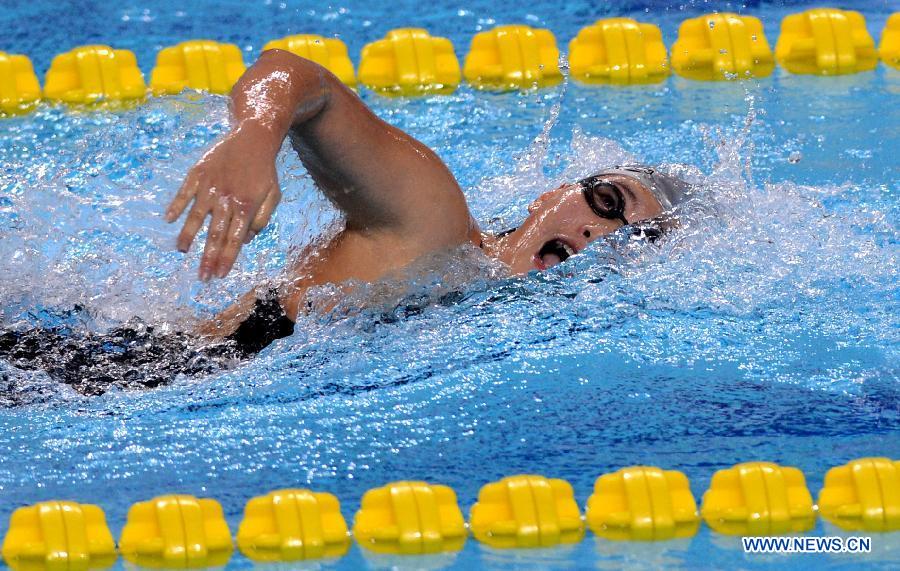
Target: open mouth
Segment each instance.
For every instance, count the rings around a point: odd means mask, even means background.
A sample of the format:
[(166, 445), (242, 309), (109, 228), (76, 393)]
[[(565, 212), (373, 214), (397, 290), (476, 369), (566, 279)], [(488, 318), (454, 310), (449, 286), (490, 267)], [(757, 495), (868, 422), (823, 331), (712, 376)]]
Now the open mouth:
[(546, 242), (538, 252), (535, 257), (535, 263), (538, 268), (542, 270), (549, 268), (563, 262), (573, 255), (577, 254), (577, 249), (567, 242), (559, 238), (555, 238)]

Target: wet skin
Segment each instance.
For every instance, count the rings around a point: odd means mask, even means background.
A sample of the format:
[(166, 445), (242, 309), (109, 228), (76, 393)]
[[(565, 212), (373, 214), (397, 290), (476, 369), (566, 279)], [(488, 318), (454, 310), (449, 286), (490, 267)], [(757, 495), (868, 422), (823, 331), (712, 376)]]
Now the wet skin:
[[(372, 282), (428, 253), (446, 250), (468, 242), (482, 247), (487, 254), (506, 264), (514, 275), (547, 268), (584, 249), (592, 241), (621, 227), (623, 222), (600, 217), (589, 207), (579, 184), (565, 184), (540, 196), (529, 208), (529, 215), (516, 231), (500, 238), (481, 232), (452, 173), (430, 148), (374, 115), (354, 93), (323, 67), (282, 50), (269, 50), (239, 79), (231, 94), (233, 129), (196, 163), (165, 213), (170, 223), (189, 211), (177, 240), (178, 250), (187, 251), (208, 216), (209, 230), (199, 270), (200, 280), (228, 275), (241, 248), (267, 224), (281, 197), (274, 159), (287, 136), (318, 187), (343, 213), (346, 228), (326, 243), (307, 248), (288, 269), (287, 286), (280, 288), (280, 300), (289, 317), (295, 319), (309, 287), (327, 283), (338, 284), (351, 280)], [(639, 182), (624, 175), (610, 174), (607, 180), (618, 187), (625, 201), (624, 216), (629, 223), (654, 217), (662, 211), (658, 201)], [(202, 328), (203, 333), (219, 336), (231, 333), (250, 312), (258, 295), (252, 290)]]

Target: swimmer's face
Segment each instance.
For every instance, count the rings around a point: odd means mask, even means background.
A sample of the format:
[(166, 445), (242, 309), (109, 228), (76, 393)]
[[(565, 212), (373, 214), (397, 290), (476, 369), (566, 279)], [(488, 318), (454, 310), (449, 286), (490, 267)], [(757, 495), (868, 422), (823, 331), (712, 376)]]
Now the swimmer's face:
[[(584, 249), (589, 243), (624, 226), (622, 218), (630, 224), (656, 217), (662, 213), (661, 205), (651, 192), (635, 179), (623, 174), (604, 174), (590, 179), (587, 193), (581, 183), (565, 184), (540, 196), (529, 208), (529, 215), (520, 227), (506, 237), (498, 257), (509, 266), (513, 273), (520, 274), (536, 269), (543, 270), (556, 265)], [(620, 213), (619, 218), (606, 218), (599, 214)]]

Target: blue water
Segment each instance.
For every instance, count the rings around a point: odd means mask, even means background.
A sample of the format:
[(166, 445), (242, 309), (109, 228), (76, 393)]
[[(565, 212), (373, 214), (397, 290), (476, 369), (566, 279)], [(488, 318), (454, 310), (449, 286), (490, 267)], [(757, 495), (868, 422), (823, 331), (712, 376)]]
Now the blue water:
[[(648, 464), (685, 471), (698, 502), (714, 471), (744, 460), (770, 460), (802, 469), (815, 498), (827, 469), (863, 455), (900, 457), (900, 334), (898, 276), (900, 201), (900, 73), (882, 66), (873, 72), (834, 78), (791, 76), (778, 69), (771, 78), (744, 83), (698, 83), (674, 77), (659, 85), (614, 88), (571, 85), (537, 92), (493, 94), (462, 87), (452, 96), (407, 100), (360, 94), (378, 114), (432, 146), (454, 171), (484, 227), (501, 229), (516, 222), (539, 193), (596, 168), (632, 157), (651, 162), (685, 163), (685, 174), (705, 189), (683, 212), (684, 226), (656, 247), (601, 243), (546, 274), (508, 280), (485, 262), (460, 254), (413, 285), (371, 287), (332, 313), (303, 318), (294, 334), (229, 372), (178, 381), (161, 389), (82, 397), (38, 373), (17, 371), (0, 361), (6, 391), (27, 405), (0, 409), (0, 523), (20, 504), (63, 498), (102, 505), (117, 537), (130, 504), (163, 493), (188, 493), (219, 499), (235, 532), (247, 499), (276, 488), (300, 486), (336, 493), (349, 522), (364, 490), (398, 479), (422, 479), (454, 487), (466, 514), (483, 483), (523, 471), (568, 479), (583, 507), (597, 475), (629, 465)], [(131, 110), (85, 112), (45, 107), (26, 117), (0, 120), (0, 325), (54, 324), (77, 303), (87, 309), (73, 326), (99, 332), (136, 316), (160, 328), (178, 329), (209, 315), (261, 280), (276, 275), (295, 249), (334, 223), (335, 215), (286, 148), (278, 164), (285, 198), (270, 227), (244, 251), (237, 271), (225, 281), (203, 286), (194, 280), (199, 256), (173, 251), (176, 228), (161, 221), (162, 208), (188, 168), (228, 125), (224, 98), (183, 96), (150, 101)], [(84, 43), (103, 42), (135, 51), (146, 74), (161, 46), (201, 36), (238, 43), (250, 62), (267, 40), (299, 31), (341, 36), (356, 62), (360, 48), (393, 27), (416, 25), (452, 39), (461, 58), (474, 32), (517, 21), (552, 29), (563, 49), (579, 28), (602, 16), (621, 15), (658, 23), (670, 47), (681, 20), (719, 7), (762, 17), (772, 47), (783, 15), (806, 7), (805, 3), (624, 2), (606, 9), (588, 1), (502, 7), (482, 0), (422, 9), (419, 2), (395, 2), (389, 10), (374, 3), (219, 2), (57, 3), (39, 0), (0, 10), (3, 50), (29, 54), (42, 75), (54, 54)], [(575, 547), (499, 553), (470, 540), (460, 554), (404, 562), (370, 556), (353, 547), (349, 555), (324, 567), (586, 568), (619, 566), (709, 568), (897, 566), (898, 535), (874, 535), (871, 556), (744, 556), (737, 541), (702, 530), (692, 541), (634, 545), (587, 538)], [(843, 2), (864, 13), (875, 40), (899, 2)], [(447, 291), (463, 292), (452, 303), (440, 300)], [(815, 534), (837, 533), (819, 521)], [(250, 565), (237, 554), (230, 565)]]

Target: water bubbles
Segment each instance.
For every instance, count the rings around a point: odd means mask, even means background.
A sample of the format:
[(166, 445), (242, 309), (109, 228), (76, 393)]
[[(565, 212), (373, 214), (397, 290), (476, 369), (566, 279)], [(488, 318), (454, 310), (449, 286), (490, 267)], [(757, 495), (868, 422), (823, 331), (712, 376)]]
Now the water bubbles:
[[(313, 292), (327, 309), (301, 318), (293, 336), (278, 341), (257, 357), (208, 375), (183, 375), (167, 386), (84, 397), (40, 371), (26, 371), (0, 359), (0, 407), (29, 405), (27, 409), (0, 410), (0, 445), (15, 454), (0, 454), (0, 499), (25, 498), (39, 481), (42, 497), (78, 496), (123, 519), (130, 502), (175, 489), (218, 496), (235, 524), (248, 497), (283, 484), (326, 489), (353, 503), (366, 488), (398, 477), (439, 477), (470, 503), (491, 473), (553, 472), (587, 494), (599, 472), (655, 457), (699, 482), (713, 472), (696, 461), (735, 462), (750, 448), (759, 456), (799, 459), (806, 474), (824, 475), (833, 442), (862, 455), (881, 455), (898, 441), (884, 427), (895, 420), (898, 274), (896, 171), (895, 99), (882, 68), (829, 85), (795, 75), (739, 85), (673, 81), (636, 87), (565, 85), (565, 101), (559, 89), (498, 95), (461, 88), (451, 96), (402, 101), (359, 93), (380, 115), (432, 146), (456, 174), (483, 230), (501, 230), (520, 223), (535, 196), (598, 169), (633, 160), (651, 162), (696, 184), (692, 199), (679, 211), (679, 226), (652, 245), (615, 232), (549, 272), (512, 279), (473, 248), (430, 260), (411, 274), (341, 297), (327, 287)], [(169, 332), (191, 326), (253, 286), (273, 278), (311, 238), (336, 227), (336, 215), (316, 191), (288, 145), (277, 163), (286, 197), (272, 224), (242, 255), (238, 272), (224, 282), (197, 284), (198, 245), (186, 256), (171, 249), (177, 227), (163, 224), (159, 211), (190, 165), (229, 124), (224, 97), (156, 98), (132, 111), (85, 113), (47, 106), (26, 117), (0, 124), (0, 318), (5, 327), (66, 322), (85, 334), (107, 331), (136, 316)], [(361, 6), (339, 31), (355, 50), (390, 27), (376, 10)], [(479, 17), (501, 15), (475, 7), (456, 19), (456, 8), (436, 11), (451, 37), (470, 39)], [(526, 9), (549, 24), (574, 15), (534, 4)], [(267, 36), (271, 20), (231, 40), (244, 47)], [(77, 304), (84, 308), (74, 322), (59, 315)]]
[[(136, 316), (155, 322), (188, 323), (199, 313), (214, 311), (259, 281), (261, 268), (275, 269), (279, 257), (256, 258), (278, 235), (275, 226), (294, 228), (294, 221), (276, 221), (268, 233), (251, 244), (242, 263), (246, 273), (236, 272), (230, 280), (193, 290), (198, 248), (186, 258), (172, 249), (175, 227), (162, 223), (161, 212), (165, 201), (174, 194), (190, 165), (212, 141), (228, 128), (226, 98), (187, 95), (173, 98), (152, 98), (139, 108), (115, 112), (69, 113), (57, 108), (42, 109), (27, 118), (28, 129), (7, 131), (7, 142), (0, 146), (0, 154), (8, 158), (11, 151), (19, 157), (5, 162), (13, 169), (0, 176), (0, 187), (13, 180), (20, 188), (12, 205), (23, 224), (7, 233), (0, 245), (0, 274), (0, 291), (6, 301), (0, 312), (3, 319), (14, 319), (16, 303), (69, 306), (80, 303), (91, 307), (95, 328), (101, 329)], [(309, 230), (296, 233), (301, 238), (316, 233), (317, 216), (324, 202), (315, 207), (315, 195), (300, 201), (310, 205)], [(295, 190), (310, 183), (286, 177), (286, 201), (297, 201)], [(97, 240), (86, 239), (85, 229), (96, 231)], [(12, 255), (16, 251), (31, 251), (28, 258)], [(285, 173), (298, 170), (295, 158)]]

